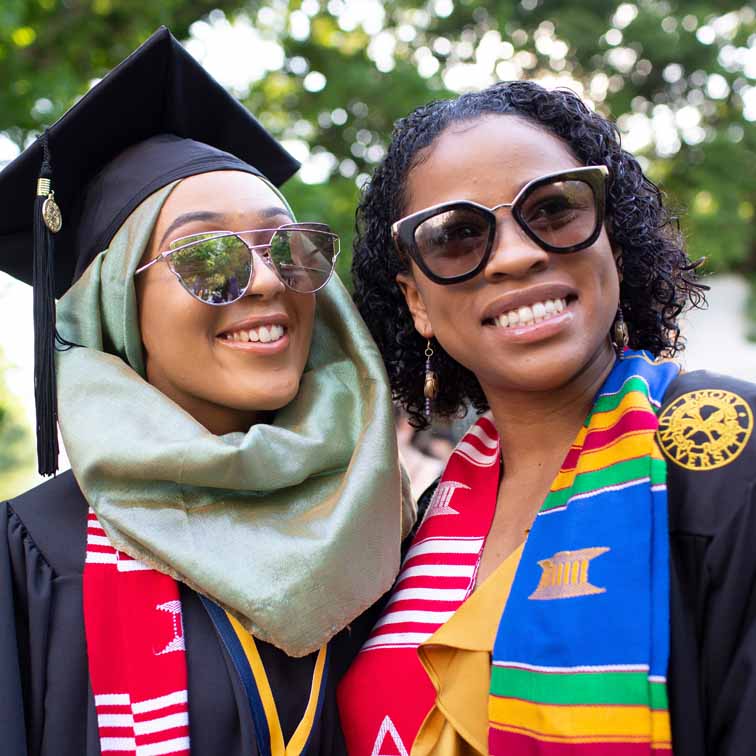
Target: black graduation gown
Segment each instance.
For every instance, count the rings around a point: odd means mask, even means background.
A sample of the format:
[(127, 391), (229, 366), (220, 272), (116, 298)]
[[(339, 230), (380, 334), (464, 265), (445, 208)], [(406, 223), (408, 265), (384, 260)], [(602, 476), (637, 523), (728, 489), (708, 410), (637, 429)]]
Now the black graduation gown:
[[(94, 700), (90, 689), (82, 606), (82, 574), (85, 556), (87, 504), (70, 470), (0, 507), (0, 755), (6, 756), (99, 756), (100, 749)], [(237, 674), (197, 593), (180, 585), (187, 654), (191, 756), (254, 756), (258, 753), (248, 703)], [(326, 697), (308, 752), (309, 756), (345, 754), (335, 697), (336, 684), (364, 640), (375, 617), (367, 612), (333, 639)], [(316, 654), (295, 660), (269, 644), (257, 642), (278, 707), (284, 737), (288, 740), (305, 711), (310, 689)]]
[[(675, 756), (754, 756), (756, 752), (756, 434), (753, 427), (756, 414), (756, 385), (703, 371), (682, 374), (668, 387), (660, 414), (662, 424), (668, 416), (671, 424), (660, 428), (660, 445), (667, 450), (670, 557), (671, 644), (668, 677), (673, 750)], [(419, 523), (435, 489), (435, 482), (418, 501)], [(688, 455), (673, 441), (675, 430), (682, 433), (678, 440), (694, 442)], [(723, 448), (717, 443), (723, 434), (731, 433), (732, 444)], [(703, 392), (710, 392), (701, 410), (695, 405)], [(704, 451), (718, 446), (720, 452), (709, 456)], [(740, 443), (747, 435), (751, 432), (747, 444)]]

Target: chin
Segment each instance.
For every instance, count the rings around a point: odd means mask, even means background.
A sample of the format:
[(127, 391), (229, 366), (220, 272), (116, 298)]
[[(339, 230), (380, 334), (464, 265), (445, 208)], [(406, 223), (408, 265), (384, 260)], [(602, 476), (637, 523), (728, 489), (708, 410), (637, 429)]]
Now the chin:
[(594, 360), (582, 351), (571, 349), (564, 350), (560, 349), (548, 354), (534, 352), (510, 363), (503, 371), (500, 365), (493, 366), (485, 383), (499, 391), (538, 392), (545, 392), (558, 390), (568, 384), (586, 369)]
[(297, 381), (292, 385), (277, 385), (274, 392), (267, 393), (256, 392), (252, 391), (245, 395), (244, 399), (239, 398), (237, 402), (232, 405), (237, 409), (245, 411), (256, 411), (267, 412), (280, 410), (294, 400), (299, 390), (299, 382)]

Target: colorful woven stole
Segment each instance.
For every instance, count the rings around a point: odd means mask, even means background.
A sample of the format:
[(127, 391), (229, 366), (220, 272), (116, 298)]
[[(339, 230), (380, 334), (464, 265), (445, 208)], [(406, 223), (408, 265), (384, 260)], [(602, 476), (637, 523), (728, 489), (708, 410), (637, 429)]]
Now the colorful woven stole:
[(338, 702), (348, 751), (351, 756), (407, 755), (422, 722), (433, 705), (435, 691), (417, 657), (417, 647), (447, 621), (472, 591), (483, 546), (492, 522), (498, 489), (500, 456), (496, 430), (489, 418), (484, 416), (473, 425), (454, 450), (420, 527), (406, 556), (387, 606), (373, 631), (338, 688)]
[(667, 387), (680, 370), (674, 363), (653, 364), (643, 353), (629, 352), (612, 370), (549, 492), (528, 538), (494, 644), (489, 715), (489, 749), (491, 756), (629, 756), (672, 752), (665, 677), (669, 650), (669, 560), (666, 497), (666, 466), (655, 440), (658, 409)]
[(94, 512), (90, 510), (88, 517), (86, 558), (83, 577), (84, 617), (90, 678), (97, 713), (101, 753), (140, 756), (188, 754), (190, 749), (186, 665), (181, 606), (177, 584), (172, 578), (156, 572), (112, 547)]

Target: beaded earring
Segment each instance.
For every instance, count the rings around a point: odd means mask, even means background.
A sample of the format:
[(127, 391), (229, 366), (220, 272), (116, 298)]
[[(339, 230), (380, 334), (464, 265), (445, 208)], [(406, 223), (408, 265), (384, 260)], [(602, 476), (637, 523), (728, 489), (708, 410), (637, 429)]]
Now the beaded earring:
[(431, 364), (431, 358), (434, 353), (429, 339), (425, 351), (426, 360), (425, 365), (424, 396), (425, 400), (425, 416), (429, 421), (431, 417), (431, 403), (436, 397), (438, 393), (438, 378), (436, 374), (432, 369)]
[(624, 320), (621, 306), (619, 306), (617, 312), (612, 328), (612, 341), (618, 358), (622, 360), (625, 350), (629, 343), (629, 333), (627, 325)]

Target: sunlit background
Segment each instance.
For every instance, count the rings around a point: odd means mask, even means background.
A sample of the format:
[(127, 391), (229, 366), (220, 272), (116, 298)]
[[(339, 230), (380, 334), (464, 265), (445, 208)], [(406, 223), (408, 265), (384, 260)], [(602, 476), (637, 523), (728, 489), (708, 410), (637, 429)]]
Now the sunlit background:
[[(394, 121), (428, 99), (480, 88), (497, 81), (527, 78), (577, 91), (590, 106), (615, 119), (625, 148), (637, 154), (645, 170), (662, 186), (677, 213), (693, 257), (707, 256), (710, 309), (689, 314), (684, 325), (689, 347), (683, 359), (687, 369), (707, 368), (756, 381), (756, 345), (747, 338), (755, 331), (756, 237), (753, 224), (756, 190), (756, 14), (750, 4), (713, 2), (595, 2), (584, 5), (556, 0), (501, 2), (438, 0), (422, 3), (345, 0), (284, 2), (185, 0), (157, 3), (147, 0), (19, 0), (0, 9), (0, 166), (9, 161), (103, 75), (164, 22), (198, 60), (284, 142), (303, 167), (285, 190), (299, 216), (328, 220), (343, 237), (339, 274), (349, 284), (350, 247), (359, 188), (382, 157)], [(14, 494), (34, 484), (31, 300), (29, 288), (0, 274), (0, 497)]]

